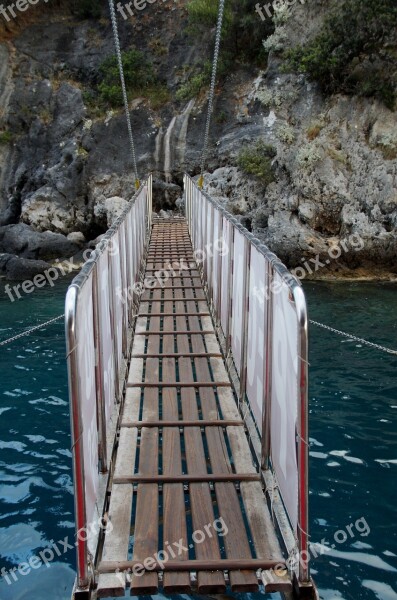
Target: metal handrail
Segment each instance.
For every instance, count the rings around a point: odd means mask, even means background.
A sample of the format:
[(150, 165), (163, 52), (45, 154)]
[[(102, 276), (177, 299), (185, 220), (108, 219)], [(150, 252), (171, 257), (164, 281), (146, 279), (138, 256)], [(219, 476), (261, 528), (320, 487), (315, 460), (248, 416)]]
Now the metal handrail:
[[(87, 535), (78, 535), (87, 528), (86, 482), (84, 464), (83, 432), (81, 396), (79, 381), (79, 365), (77, 359), (77, 330), (78, 326), (77, 313), (79, 294), (89, 279), (96, 277), (96, 267), (100, 258), (107, 248), (112, 238), (117, 232), (142, 192), (145, 185), (148, 185), (146, 235), (149, 231), (151, 220), (151, 204), (152, 200), (151, 183), (151, 175), (148, 180), (142, 184), (121, 214), (93, 251), (79, 273), (73, 280), (68, 290), (65, 302), (65, 323), (69, 390), (73, 464), (73, 472), (75, 491), (74, 499), (75, 505), (77, 565), (77, 586), (75, 591), (83, 593), (89, 589), (91, 578), (93, 574), (89, 572), (89, 563), (88, 558), (89, 552)], [(106, 432), (103, 428), (103, 423), (97, 423), (99, 436), (103, 443), (106, 444)], [(97, 404), (102, 397), (103, 389), (99, 394), (96, 388)], [(106, 469), (102, 465), (97, 474)], [(94, 322), (94, 336), (97, 341), (96, 334)], [(92, 298), (96, 301), (95, 293)], [(94, 309), (94, 321), (96, 317)]]
[[(297, 428), (298, 426), (297, 447), (298, 489), (298, 529), (296, 533), (300, 555), (299, 566), (299, 582), (304, 583), (310, 582), (310, 571), (308, 557), (308, 420), (308, 319), (306, 302), (300, 281), (293, 275), (276, 255), (262, 242), (252, 234), (230, 213), (216, 200), (210, 196), (203, 190), (198, 188), (193, 179), (186, 175), (185, 184), (189, 182), (216, 210), (230, 222), (235, 229), (241, 233), (244, 237), (269, 263), (273, 272), (278, 274), (289, 288), (294, 301), (298, 324), (298, 370), (299, 384), (298, 388), (299, 398)], [(270, 450), (270, 410), (263, 410), (264, 418), (262, 440), (262, 468), (269, 468)], [(187, 208), (188, 221), (194, 218), (194, 212), (190, 214), (191, 206)], [(265, 390), (265, 396), (269, 399), (271, 390)], [(226, 347), (228, 350), (228, 342), (226, 338)], [(229, 334), (225, 332), (225, 338)]]

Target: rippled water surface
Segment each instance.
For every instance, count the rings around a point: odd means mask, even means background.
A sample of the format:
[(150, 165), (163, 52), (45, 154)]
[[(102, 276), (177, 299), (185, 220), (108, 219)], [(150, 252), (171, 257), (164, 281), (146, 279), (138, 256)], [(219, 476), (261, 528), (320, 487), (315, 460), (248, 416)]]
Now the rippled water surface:
[[(312, 326), (311, 331), (310, 449), (311, 459), (311, 538), (319, 557), (313, 561), (313, 572), (324, 600), (397, 600), (397, 434), (397, 357), (381, 353)], [(55, 541), (73, 538), (73, 506), (68, 406), (63, 323), (61, 322), (0, 349), (0, 566), (9, 570)], [(306, 285), (311, 317), (392, 347), (397, 347), (397, 287), (390, 285), (360, 284), (316, 284)], [(74, 552), (70, 550), (56, 559), (48, 569), (44, 567), (8, 586), (5, 581), (0, 581), (0, 600), (69, 600), (74, 576)], [(39, 290), (17, 302), (11, 303), (4, 294), (0, 296), (0, 339), (4, 339), (62, 312), (66, 282), (55, 288)], [(332, 549), (321, 556), (321, 545), (326, 545)]]

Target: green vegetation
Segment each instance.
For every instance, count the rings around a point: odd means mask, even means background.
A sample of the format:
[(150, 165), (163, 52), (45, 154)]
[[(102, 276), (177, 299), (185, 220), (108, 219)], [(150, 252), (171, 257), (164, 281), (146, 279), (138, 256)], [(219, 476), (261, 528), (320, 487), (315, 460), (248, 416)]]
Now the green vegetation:
[(335, 93), (340, 92), (357, 95), (378, 97), (391, 109), (395, 109), (397, 85), (396, 46), (395, 32), (397, 25), (397, 0), (345, 0), (339, 5), (335, 5), (326, 18), (318, 35), (304, 46), (299, 46), (285, 53), (286, 69), (291, 68), (299, 72), (307, 73), (310, 79), (317, 81), (326, 93)]
[(210, 82), (212, 65), (209, 61), (206, 61), (201, 69), (188, 76), (187, 81), (183, 84), (180, 87), (176, 93), (176, 99), (179, 101), (185, 101), (198, 96), (199, 94), (204, 88), (208, 87)]
[(228, 121), (228, 117), (226, 112), (222, 110), (218, 113), (216, 113), (214, 118), (216, 123), (221, 124), (223, 124), (227, 122)]
[[(156, 80), (152, 64), (147, 60), (142, 52), (133, 49), (122, 53), (122, 59), (123, 63), (126, 87), (130, 94), (140, 95), (144, 89), (154, 84)], [(102, 80), (98, 87), (99, 93), (102, 100), (114, 107), (122, 105), (123, 99), (119, 76), (117, 57), (113, 55), (106, 59), (99, 68)]]
[[(265, 66), (266, 54), (261, 41), (274, 31), (274, 25), (271, 19), (262, 22), (255, 11), (256, 0), (229, 0), (226, 4), (225, 8), (221, 54), (221, 60), (228, 66), (237, 59)], [(190, 0), (187, 6), (191, 30), (196, 34), (201, 35), (217, 24), (218, 3), (213, 0)]]
[[(125, 80), (128, 96), (130, 100), (137, 97), (142, 97), (149, 100), (153, 109), (159, 108), (169, 101), (170, 97), (169, 92), (165, 84), (161, 83), (156, 76), (152, 63), (146, 59), (143, 53), (134, 49), (122, 53)], [(101, 65), (99, 71), (101, 76), (101, 80), (97, 87), (98, 101), (92, 91), (85, 91), (83, 96), (85, 101), (88, 106), (92, 107), (99, 102), (99, 108), (105, 109), (110, 107), (114, 109), (123, 105), (123, 99), (119, 76), (118, 64), (116, 56), (109, 56)]]
[(8, 131), (3, 131), (5, 132), (0, 132), (0, 143), (1, 145), (5, 145), (10, 144), (13, 140), (13, 135), (12, 133)]
[(262, 180), (267, 185), (274, 181), (274, 177), (271, 166), (271, 159), (275, 157), (276, 151), (274, 147), (266, 144), (261, 139), (255, 143), (245, 147), (241, 151), (238, 157), (237, 162), (238, 165), (245, 173), (254, 175)]

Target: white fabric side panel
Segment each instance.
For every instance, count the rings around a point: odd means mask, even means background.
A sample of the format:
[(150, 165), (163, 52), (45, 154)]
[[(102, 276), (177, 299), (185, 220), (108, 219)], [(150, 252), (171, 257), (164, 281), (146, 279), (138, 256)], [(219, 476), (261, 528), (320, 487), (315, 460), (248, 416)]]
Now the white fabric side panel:
[(264, 256), (252, 245), (251, 248), (249, 303), (248, 331), (247, 348), (247, 394), (253, 414), (260, 431), (262, 430), (263, 407), (263, 403), (265, 384), (265, 366), (266, 355), (267, 307), (268, 303), (266, 289), (268, 264)]
[(127, 284), (129, 293), (128, 296), (129, 297), (128, 306), (130, 309), (131, 301), (131, 292), (134, 281), (133, 274), (133, 239), (132, 235), (131, 214), (131, 209), (127, 215), (126, 222), (126, 258), (127, 280)]
[(126, 269), (127, 269), (126, 260), (126, 254), (125, 231), (125, 221), (120, 225), (119, 232), (120, 256), (121, 278), (122, 297), (123, 299), (122, 303), (123, 319), (123, 330), (125, 335), (128, 327), (128, 315), (127, 311), (128, 303), (128, 289)]
[(135, 216), (136, 220), (137, 242), (137, 264), (139, 269), (140, 262), (142, 257), (142, 231), (141, 226), (142, 210), (142, 206), (141, 197), (139, 196), (136, 201), (136, 211)]
[(197, 235), (195, 243), (195, 248), (193, 249), (198, 250), (202, 245), (202, 229), (201, 224), (202, 226), (202, 220), (201, 216), (202, 212), (202, 200), (201, 195), (198, 190), (196, 191), (197, 219), (195, 225), (197, 233)]
[[(230, 277), (229, 258), (230, 247), (229, 251), (222, 256), (221, 296), (221, 324), (224, 335), (226, 335), (227, 331), (229, 315), (230, 298), (229, 295), (229, 281)], [(228, 247), (229, 243), (231, 227), (232, 227), (231, 223), (223, 216), (223, 243), (224, 247)]]
[(87, 523), (90, 524), (94, 519), (99, 480), (98, 465), (98, 445), (97, 422), (95, 372), (95, 352), (93, 318), (92, 287), (92, 274), (85, 283), (79, 293), (78, 299), (76, 319), (77, 345), (77, 355), (79, 379), (79, 388), (83, 428), (83, 443), (86, 505), (86, 511)]
[(119, 232), (117, 231), (113, 236), (112, 240), (113, 240), (111, 256), (113, 286), (114, 294), (113, 296), (114, 300), (114, 312), (115, 334), (115, 348), (119, 366), (121, 365), (122, 351), (122, 338), (123, 316), (122, 285), (121, 274), (120, 255)]
[(243, 321), (244, 299), (244, 271), (245, 267), (244, 260), (244, 252), (246, 241), (242, 233), (235, 229), (234, 236), (234, 249), (233, 256), (234, 264), (233, 271), (232, 312), (231, 343), (234, 360), (239, 375), (241, 368), (242, 346), (242, 331)]
[(142, 241), (141, 252), (141, 258), (143, 257), (144, 249), (145, 249), (146, 237), (147, 210), (147, 205), (148, 189), (146, 185), (141, 192), (140, 196), (142, 205), (141, 222)]
[(101, 362), (103, 371), (105, 412), (107, 424), (110, 417), (115, 398), (114, 356), (113, 354), (112, 331), (109, 295), (110, 289), (109, 282), (108, 249), (106, 249), (99, 259), (97, 268), (98, 272), (98, 295), (99, 309)]
[(214, 306), (218, 320), (221, 315), (217, 314), (218, 310), (218, 306), (220, 286), (220, 281), (218, 281), (218, 277), (219, 267), (221, 259), (220, 251), (221, 245), (219, 241), (220, 233), (220, 212), (214, 208), (214, 232), (213, 249), (212, 272), (212, 293)]
[(134, 204), (131, 210), (130, 216), (131, 228), (132, 250), (132, 264), (133, 286), (136, 281), (138, 266), (138, 247), (136, 221), (136, 204)]
[(210, 292), (212, 295), (212, 269), (213, 259), (212, 259), (214, 243), (212, 227), (213, 219), (213, 214), (214, 208), (212, 204), (207, 200), (207, 214), (206, 233), (207, 231), (205, 248), (203, 248), (205, 255), (206, 278), (209, 285)]
[(195, 187), (193, 191), (194, 197), (193, 204), (194, 216), (193, 220), (194, 242), (194, 250), (198, 249), (199, 241), (199, 208), (200, 210), (199, 201), (199, 195), (198, 191)]
[(198, 190), (196, 190), (196, 218), (195, 225), (196, 233), (195, 248), (193, 249), (197, 250), (201, 245), (201, 200), (201, 196)]
[(298, 405), (298, 323), (294, 302), (289, 299), (289, 288), (276, 273), (274, 278), (273, 309), (272, 392), (271, 407), (271, 451), (272, 461), (281, 493), (292, 524), (296, 532), (298, 519), (298, 473), (296, 440)]

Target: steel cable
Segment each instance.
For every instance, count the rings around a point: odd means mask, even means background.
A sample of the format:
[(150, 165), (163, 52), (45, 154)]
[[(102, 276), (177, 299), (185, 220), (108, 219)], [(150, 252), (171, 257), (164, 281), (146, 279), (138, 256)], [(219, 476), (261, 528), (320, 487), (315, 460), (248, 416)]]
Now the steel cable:
[(113, 0), (109, 0), (109, 4), (114, 40), (119, 71), (124, 105), (129, 139), (134, 171), (135, 185), (137, 190), (139, 187), (139, 178), (136, 159), (135, 145), (132, 130), (131, 120), (129, 110), (127, 91), (126, 88), (124, 71), (118, 31), (117, 19)]
[(206, 122), (203, 145), (203, 149), (201, 159), (200, 172), (199, 187), (202, 188), (203, 184), (203, 177), (206, 157), (208, 152), (209, 136), (210, 127), (214, 104), (216, 82), (219, 58), (221, 40), (224, 12), (225, 0), (219, 0), (218, 14), (216, 35), (214, 56), (213, 60), (211, 81), (208, 104), (208, 108)]

